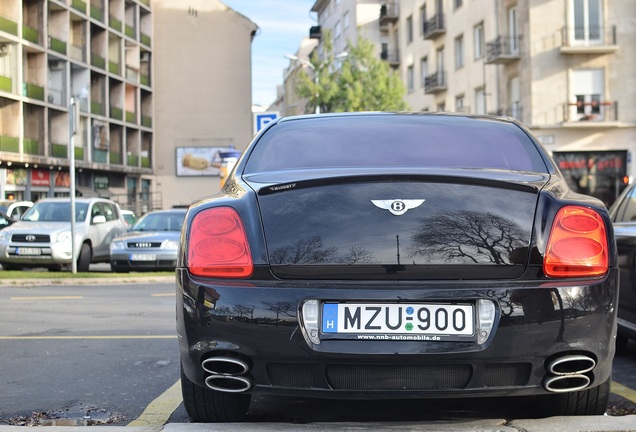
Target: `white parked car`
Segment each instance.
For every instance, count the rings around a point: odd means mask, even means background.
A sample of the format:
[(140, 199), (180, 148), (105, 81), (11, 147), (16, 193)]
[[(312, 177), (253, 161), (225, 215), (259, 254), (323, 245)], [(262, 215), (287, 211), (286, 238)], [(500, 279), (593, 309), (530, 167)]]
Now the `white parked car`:
[[(23, 216), (21, 220), (0, 231), (0, 262), (5, 270), (30, 267), (45, 267), (51, 270), (58, 270), (72, 263), (71, 226), (71, 200), (67, 198), (47, 198), (39, 200)], [(78, 272), (87, 272), (91, 263), (110, 262), (110, 241), (126, 232), (127, 227), (117, 203), (103, 198), (75, 198), (75, 252)]]

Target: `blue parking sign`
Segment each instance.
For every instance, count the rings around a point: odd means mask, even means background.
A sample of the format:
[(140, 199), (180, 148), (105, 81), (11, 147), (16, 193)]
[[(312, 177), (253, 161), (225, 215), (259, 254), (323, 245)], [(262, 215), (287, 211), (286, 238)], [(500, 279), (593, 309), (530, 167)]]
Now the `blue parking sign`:
[(261, 113), (255, 113), (254, 117), (255, 121), (255, 133), (259, 131), (269, 123), (279, 117), (279, 112), (263, 112)]

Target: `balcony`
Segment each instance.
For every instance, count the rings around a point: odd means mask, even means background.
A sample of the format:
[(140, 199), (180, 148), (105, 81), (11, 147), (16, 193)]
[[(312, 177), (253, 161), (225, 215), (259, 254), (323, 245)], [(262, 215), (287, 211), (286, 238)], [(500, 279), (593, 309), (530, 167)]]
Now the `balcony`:
[(583, 102), (579, 101), (565, 104), (563, 106), (564, 127), (584, 128), (615, 127), (618, 123), (618, 101), (597, 101)]
[(52, 157), (61, 158), (68, 158), (68, 147), (66, 144), (52, 143), (51, 146), (51, 155)]
[(100, 102), (95, 101), (91, 101), (91, 113), (93, 114), (100, 115), (104, 115), (104, 105)]
[(604, 54), (618, 51), (616, 25), (608, 28), (580, 28), (564, 27), (562, 30), (562, 45), (560, 50), (562, 54)]
[(111, 106), (110, 111), (110, 117), (117, 120), (123, 120), (123, 109), (116, 107)]
[(9, 152), (19, 153), (20, 149), (19, 148), (19, 138), (10, 136), (0, 135), (0, 151)]
[(424, 81), (425, 87), (425, 94), (434, 94), (442, 92), (447, 90), (446, 73), (444, 72), (439, 72), (426, 76)]
[(119, 31), (120, 33), (122, 30), (122, 22), (116, 18), (111, 15), (110, 17), (109, 15), (109, 26), (115, 30)]
[(64, 55), (66, 55), (67, 50), (67, 46), (66, 42), (62, 41), (51, 36), (49, 36), (49, 49), (50, 49)]
[(0, 75), (0, 91), (3, 91), (11, 93), (13, 92), (13, 81), (11, 77), (8, 77)]
[(136, 112), (132, 111), (127, 111), (125, 112), (126, 118), (126, 122), (128, 123), (135, 124), (137, 123)]
[(26, 139), (25, 137), (23, 144), (23, 149), (25, 154), (36, 155), (40, 155), (40, 142), (39, 140), (31, 139)]
[(71, 7), (84, 14), (86, 14), (86, 12), (87, 6), (85, 2), (81, 0), (72, 0)]
[(33, 43), (40, 44), (40, 34), (38, 30), (29, 26), (28, 25), (23, 23), (22, 30), (22, 35), (23, 39)]
[(116, 62), (109, 61), (109, 72), (113, 74), (120, 75), (121, 73), (120, 68), (120, 64)]
[(104, 12), (103, 8), (100, 7), (95, 5), (91, 5), (90, 12), (90, 17), (98, 21), (103, 22), (104, 20)]
[(127, 24), (125, 24), (124, 27), (125, 31), (125, 35), (129, 37), (134, 39), (135, 37), (135, 29), (134, 27)]
[(384, 30), (388, 28), (388, 25), (397, 22), (399, 17), (398, 2), (396, 1), (391, 1), (380, 6), (380, 13), (379, 20), (380, 28)]
[(141, 125), (145, 127), (150, 128), (152, 127), (152, 117), (142, 115), (141, 120)]
[(105, 70), (106, 66), (106, 62), (105, 58), (97, 54), (93, 53), (91, 55), (91, 64), (96, 67)]
[(426, 22), (423, 27), (424, 34), (423, 35), (424, 39), (431, 40), (436, 38), (446, 33), (444, 22), (444, 14), (436, 14), (434, 17)]
[(44, 87), (35, 84), (29, 83), (23, 83), (23, 96), (44, 101)]
[(399, 65), (399, 50), (393, 50), (383, 49), (380, 54), (380, 56), (381, 60), (386, 61), (390, 66), (394, 67), (398, 67)]
[(311, 26), (309, 32), (309, 38), (313, 39), (317, 39), (320, 40), (321, 38), (321, 27), (319, 26)]
[(14, 21), (2, 16), (0, 16), (0, 30), (13, 35), (16, 36), (18, 35), (18, 26), (17, 22)]
[(520, 37), (509, 37), (499, 36), (494, 40), (488, 43), (487, 44), (487, 55), (486, 64), (507, 64), (517, 60), (520, 58), (519, 47)]
[(140, 37), (141, 43), (149, 47), (151, 46), (151, 37), (148, 35), (144, 33), (140, 33)]

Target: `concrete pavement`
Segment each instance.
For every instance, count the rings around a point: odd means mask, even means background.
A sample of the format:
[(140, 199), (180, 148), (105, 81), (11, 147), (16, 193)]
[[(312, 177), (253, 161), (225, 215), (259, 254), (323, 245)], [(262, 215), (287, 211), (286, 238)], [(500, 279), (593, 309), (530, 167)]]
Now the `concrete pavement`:
[[(356, 432), (365, 431), (432, 432), (632, 432), (636, 431), (636, 415), (628, 416), (603, 416), (557, 417), (542, 419), (524, 419), (508, 421), (501, 419), (455, 421), (413, 422), (335, 423), (292, 424), (288, 423), (229, 423), (211, 424), (189, 423), (171, 423), (161, 426), (46, 426), (46, 432), (94, 432), (99, 429), (105, 432), (244, 432)], [(24, 432), (25, 426), (0, 426), (0, 432)]]

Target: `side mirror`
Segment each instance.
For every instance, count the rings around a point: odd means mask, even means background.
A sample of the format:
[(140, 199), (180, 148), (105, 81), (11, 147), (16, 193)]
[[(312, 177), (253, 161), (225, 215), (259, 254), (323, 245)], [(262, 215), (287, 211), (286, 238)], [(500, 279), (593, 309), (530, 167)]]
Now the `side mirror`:
[(101, 224), (106, 223), (106, 217), (103, 215), (95, 215), (92, 220), (92, 224)]

